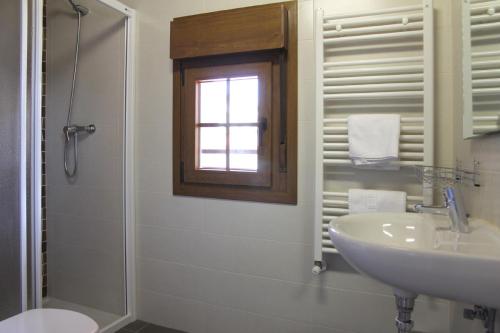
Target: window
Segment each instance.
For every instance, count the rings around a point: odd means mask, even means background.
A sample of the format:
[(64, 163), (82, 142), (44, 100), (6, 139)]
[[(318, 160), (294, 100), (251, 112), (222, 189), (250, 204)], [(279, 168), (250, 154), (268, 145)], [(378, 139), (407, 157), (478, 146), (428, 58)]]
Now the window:
[[(296, 31), (290, 39), (295, 42), (288, 45), (286, 49), (282, 47), (263, 51), (258, 50), (225, 54), (205, 54), (174, 59), (174, 194), (245, 200), (288, 203), (296, 203)], [(266, 5), (249, 8), (264, 13), (262, 6), (277, 8), (281, 14), (285, 7), (281, 4)], [(173, 27), (175, 22), (184, 26), (189, 25), (181, 18), (173, 21), (171, 30), (179, 33), (185, 30)], [(204, 24), (198, 17), (192, 24)], [(227, 22), (227, 17), (219, 17), (222, 23)], [(212, 24), (218, 19), (205, 18)], [(240, 19), (239, 25), (245, 25), (246, 20)], [(285, 3), (295, 9), (295, 3)], [(176, 40), (172, 31), (171, 40)], [(180, 52), (172, 49), (171, 54)], [(226, 16), (232, 13), (222, 12)]]
[(269, 130), (271, 111), (271, 79), (272, 63), (268, 62), (245, 63), (239, 64), (189, 68), (184, 69), (186, 94), (182, 125), (186, 135), (186, 143), (183, 147), (184, 178), (186, 182), (232, 185), (271, 186), (271, 173), (270, 166), (271, 152)]

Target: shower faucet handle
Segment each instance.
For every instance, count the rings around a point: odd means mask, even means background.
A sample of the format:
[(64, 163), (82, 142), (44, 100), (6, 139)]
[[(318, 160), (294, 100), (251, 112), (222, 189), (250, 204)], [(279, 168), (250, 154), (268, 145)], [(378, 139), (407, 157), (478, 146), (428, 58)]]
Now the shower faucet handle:
[(91, 134), (95, 133), (96, 129), (96, 127), (94, 124), (90, 124), (86, 126), (75, 125), (65, 126), (64, 125), (63, 132), (67, 138), (68, 137), (76, 133), (85, 132)]
[(85, 127), (86, 132), (90, 134), (95, 133), (96, 129), (96, 126), (93, 124), (88, 124), (90, 125), (86, 126)]

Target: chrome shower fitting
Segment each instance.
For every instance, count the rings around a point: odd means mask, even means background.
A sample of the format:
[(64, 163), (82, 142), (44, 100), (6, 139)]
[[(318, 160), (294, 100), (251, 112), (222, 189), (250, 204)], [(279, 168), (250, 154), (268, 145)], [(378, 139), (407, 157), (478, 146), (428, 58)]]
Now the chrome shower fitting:
[(495, 327), (496, 311), (495, 309), (482, 306), (475, 305), (473, 309), (464, 309), (463, 316), (466, 319), (471, 320), (478, 319), (482, 321), (483, 325), (486, 330), (486, 333), (495, 333)]
[(89, 9), (81, 5), (75, 3), (74, 0), (68, 0), (68, 1), (73, 8), (76, 13), (78, 13), (82, 16), (84, 16), (88, 14), (89, 13)]
[[(64, 152), (64, 168), (65, 172), (68, 177), (74, 177), (78, 169), (78, 137), (79, 133), (84, 132), (89, 134), (93, 134), (96, 130), (96, 126), (93, 124), (85, 126), (73, 125), (63, 127), (63, 132), (65, 137)], [(72, 139), (73, 141), (73, 168), (71, 169), (68, 162), (68, 150)]]
[[(62, 129), (65, 136), (64, 151), (64, 170), (68, 178), (69, 177), (75, 177), (78, 167), (78, 134), (81, 132), (86, 132), (90, 134), (95, 133), (95, 125), (81, 126), (71, 124), (77, 77), (78, 69), (78, 61), (80, 44), (81, 22), (81, 18), (89, 13), (89, 10), (85, 7), (74, 2), (74, 0), (68, 0), (68, 1), (77, 15), (77, 23), (76, 40), (73, 71), (69, 101), (69, 104), (67, 113), (66, 126)], [(73, 168), (71, 169), (68, 162), (69, 156), (69, 151), (72, 140), (73, 142)]]
[(96, 126), (93, 124), (89, 124), (91, 125), (83, 126), (76, 125), (68, 126), (64, 126), (63, 129), (63, 133), (65, 134), (66, 140), (68, 140), (69, 141), (72, 135), (82, 132), (85, 132), (89, 134), (93, 134), (96, 130)]

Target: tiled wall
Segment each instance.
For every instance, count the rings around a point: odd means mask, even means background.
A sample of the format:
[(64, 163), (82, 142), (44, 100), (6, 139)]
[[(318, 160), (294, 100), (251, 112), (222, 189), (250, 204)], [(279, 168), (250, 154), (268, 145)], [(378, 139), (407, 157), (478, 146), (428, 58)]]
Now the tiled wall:
[[(169, 58), (169, 21), (174, 17), (270, 2), (265, 0), (124, 0), (138, 10), (136, 130), (137, 270), (138, 280), (137, 291), (139, 319), (193, 333), (273, 332), (354, 333), (393, 332), (395, 306), (390, 288), (358, 274), (338, 256), (329, 257), (329, 270), (318, 277), (311, 275), (313, 252), (313, 183), (314, 139), (313, 15), (315, 4), (340, 10), (359, 10), (419, 3), (419, 0), (396, 1), (392, 0), (299, 1), (299, 185), (298, 206), (293, 206), (191, 198), (172, 195), (172, 127), (172, 63)], [(420, 296), (415, 313), (418, 331), (430, 333), (449, 333), (449, 306), (447, 301)], [(451, 52), (447, 47), (449, 27), (447, 10), (451, 0), (436, 0), (438, 32), (438, 53)], [(437, 87), (439, 109), (438, 125), (443, 127), (450, 116), (449, 97), (444, 91), (448, 81)], [(439, 58), (441, 78), (451, 80), (449, 64), (444, 56)], [(438, 134), (440, 151), (445, 150), (449, 140), (446, 128)], [(442, 154), (445, 161), (450, 159), (448, 151)]]
[[(480, 161), (480, 166), (479, 170), (481, 187), (464, 187), (464, 195), (468, 213), (474, 218), (479, 218), (484, 219), (493, 223), (500, 227), (500, 135), (492, 135), (492, 136), (465, 141), (461, 138), (457, 136), (457, 157), (466, 168), (471, 168), (474, 161)], [(454, 333), (480, 333), (484, 332), (481, 322), (477, 320), (473, 322), (462, 319), (463, 308), (467, 307), (472, 309), (472, 305), (456, 303), (451, 307), (452, 311), (452, 328)], [(500, 328), (500, 317), (497, 316), (496, 326)]]
[[(479, 171), (481, 187), (463, 187), (467, 211), (474, 218), (479, 218), (484, 219), (493, 223), (500, 227), (500, 135), (492, 135), (492, 136), (465, 141), (461, 137), (457, 137), (456, 148), (457, 146), (457, 158), (465, 168), (472, 168), (474, 160), (480, 163)], [(481, 322), (477, 320), (473, 322), (462, 319), (463, 308), (467, 307), (472, 309), (472, 305), (456, 303), (451, 307), (452, 311), (452, 328), (454, 333), (480, 333), (484, 332)], [(500, 328), (500, 318), (498, 315), (496, 325)]]
[(499, 134), (481, 138), (473, 139), (470, 143), (466, 144), (459, 157), (467, 167), (471, 167), (474, 161), (478, 161), (480, 164), (479, 170), (481, 187), (470, 187), (466, 188), (468, 211), (472, 216), (485, 219), (495, 224), (500, 227), (500, 138)]

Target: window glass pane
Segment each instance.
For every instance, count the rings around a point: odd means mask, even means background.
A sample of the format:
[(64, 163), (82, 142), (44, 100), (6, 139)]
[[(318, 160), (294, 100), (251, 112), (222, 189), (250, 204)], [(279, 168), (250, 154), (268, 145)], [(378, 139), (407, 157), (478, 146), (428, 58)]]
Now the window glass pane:
[(226, 169), (226, 127), (202, 127), (198, 130), (200, 131), (199, 158), (199, 168), (201, 169), (205, 168), (214, 169)]
[(258, 128), (255, 126), (236, 126), (230, 128), (230, 169), (234, 170), (257, 171), (258, 165), (257, 151), (258, 145)]
[(230, 123), (256, 123), (258, 119), (258, 79), (257, 75), (252, 77), (243, 77), (230, 79)]
[(231, 154), (230, 157), (230, 168), (232, 171), (241, 170), (241, 171), (256, 172), (258, 167), (258, 163), (257, 154)]
[(199, 94), (200, 102), (199, 100), (200, 113), (199, 118), (201, 123), (226, 123), (226, 116), (227, 98), (226, 94), (227, 84), (227, 79), (221, 79), (219, 80), (203, 81), (199, 82)]
[(215, 154), (200, 154), (200, 169), (211, 169), (226, 170), (226, 154), (217, 154), (213, 153)]

